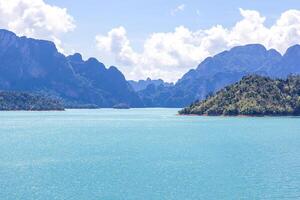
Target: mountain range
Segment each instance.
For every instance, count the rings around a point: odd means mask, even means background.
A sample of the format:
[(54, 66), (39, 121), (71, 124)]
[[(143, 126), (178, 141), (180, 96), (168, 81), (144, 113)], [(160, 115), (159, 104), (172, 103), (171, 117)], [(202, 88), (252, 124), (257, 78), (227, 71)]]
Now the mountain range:
[(168, 87), (151, 85), (144, 90), (138, 92), (146, 107), (154, 107), (158, 106), (165, 107), (184, 107), (195, 101), (205, 99), (206, 96), (212, 94), (228, 85), (236, 82), (246, 75), (254, 74), (267, 76), (275, 78), (285, 78), (291, 74), (300, 74), (300, 45), (296, 45), (289, 48), (284, 55), (282, 55), (274, 49), (267, 50), (263, 45), (257, 44), (248, 45), (235, 47), (228, 51), (225, 51), (212, 57), (206, 59), (195, 69), (193, 69), (188, 72), (173, 86)]
[(107, 68), (95, 58), (90, 58), (85, 61), (79, 53), (70, 56), (66, 56), (58, 52), (53, 42), (18, 36), (12, 32), (5, 30), (0, 30), (0, 90), (9, 91), (21, 91), (45, 94), (62, 100), (66, 107), (112, 107), (119, 104), (126, 104), (132, 107), (185, 107), (195, 101), (203, 99), (207, 96), (218, 91), (226, 86), (238, 81), (246, 75), (255, 74), (273, 77), (285, 78), (290, 74), (300, 74), (300, 45), (296, 45), (289, 48), (283, 56), (274, 49), (268, 50), (263, 46), (259, 44), (253, 44), (235, 47), (228, 51), (222, 52), (201, 62), (197, 68), (189, 71), (180, 79), (174, 84), (166, 83), (162, 80), (127, 81), (122, 73), (114, 66)]
[(134, 107), (141, 107), (143, 104), (138, 96), (127, 81), (122, 73), (115, 67), (111, 67), (107, 69), (104, 65), (94, 58), (91, 58), (86, 61), (83, 60), (80, 54), (75, 54), (67, 57), (58, 52), (54, 44), (49, 41), (39, 40), (23, 37), (19, 37), (15, 34), (6, 30), (0, 30), (0, 90), (36, 92), (45, 93), (62, 99), (67, 107), (111, 107), (116, 104), (125, 102)]
[(150, 85), (158, 86), (162, 85), (167, 87), (175, 85), (172, 83), (165, 82), (161, 79), (153, 80), (150, 78), (145, 79), (147, 80), (141, 80), (137, 81), (131, 80), (128, 81), (134, 90), (137, 92), (144, 90)]

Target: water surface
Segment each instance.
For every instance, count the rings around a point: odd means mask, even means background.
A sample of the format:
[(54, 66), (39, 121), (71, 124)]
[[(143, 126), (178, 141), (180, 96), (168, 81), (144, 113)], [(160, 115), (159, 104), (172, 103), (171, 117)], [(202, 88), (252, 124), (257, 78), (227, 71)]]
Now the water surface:
[(121, 110), (102, 109), (98, 110), (68, 110), (64, 112), (0, 112), (0, 200), (7, 200), (107, 200), (158, 200), (241, 199), (300, 199), (300, 118), (290, 117), (274, 118), (270, 117), (260, 118), (200, 117), (176, 116), (177, 109), (141, 109)]

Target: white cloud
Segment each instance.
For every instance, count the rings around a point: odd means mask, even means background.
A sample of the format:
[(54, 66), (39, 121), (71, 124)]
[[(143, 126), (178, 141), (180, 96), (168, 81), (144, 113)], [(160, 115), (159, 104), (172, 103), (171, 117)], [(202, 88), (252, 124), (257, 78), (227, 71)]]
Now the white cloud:
[(75, 26), (73, 17), (68, 14), (66, 9), (46, 4), (43, 0), (0, 0), (0, 24), (1, 28), (5, 28), (15, 32), (19, 35), (23, 35), (36, 38), (43, 39), (51, 40), (55, 42), (60, 50), (62, 51), (61, 46), (61, 41), (59, 38), (61, 34), (66, 33), (73, 30)]
[(171, 15), (174, 16), (179, 12), (180, 12), (184, 11), (186, 6), (184, 5), (186, 4), (182, 4), (180, 5), (179, 5), (171, 11)]
[(274, 48), (284, 53), (289, 46), (300, 43), (300, 10), (289, 10), (283, 13), (273, 25), (269, 27), (264, 26), (265, 19), (258, 11), (240, 9), (242, 19), (230, 28), (225, 28), (219, 24), (208, 29), (192, 31), (182, 26), (175, 28), (174, 32), (160, 33), (153, 33), (145, 40), (142, 52), (135, 52), (131, 46), (126, 34), (126, 30), (122, 27), (112, 30), (105, 36), (101, 35), (97, 36), (97, 42), (98, 48), (114, 57), (117, 63), (129, 79), (138, 79), (150, 77), (153, 78), (162, 78), (168, 81), (175, 81), (191, 68), (194, 67), (207, 57), (231, 48), (237, 45), (242, 45), (254, 43), (259, 43), (264, 45), (268, 48)]
[(105, 52), (109, 52), (115, 55), (116, 57), (117, 62), (122, 63), (126, 65), (133, 65), (137, 63), (137, 56), (138, 56), (132, 49), (130, 45), (130, 41), (127, 39), (126, 35), (126, 31), (124, 27), (119, 27), (113, 29), (109, 32), (107, 36), (100, 36), (102, 35), (96, 36), (96, 39), (99, 50), (100, 48), (105, 54)]

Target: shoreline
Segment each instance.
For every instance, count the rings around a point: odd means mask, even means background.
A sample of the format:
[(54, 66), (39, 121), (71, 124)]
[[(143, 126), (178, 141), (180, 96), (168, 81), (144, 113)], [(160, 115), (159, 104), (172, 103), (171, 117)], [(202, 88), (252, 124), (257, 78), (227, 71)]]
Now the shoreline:
[(205, 115), (189, 114), (177, 114), (177, 116), (183, 116), (198, 117), (196, 116), (201, 117), (221, 117), (238, 118), (249, 118), (253, 117), (254, 119), (254, 117), (258, 118), (271, 117), (300, 117), (300, 115), (211, 115), (203, 114)]

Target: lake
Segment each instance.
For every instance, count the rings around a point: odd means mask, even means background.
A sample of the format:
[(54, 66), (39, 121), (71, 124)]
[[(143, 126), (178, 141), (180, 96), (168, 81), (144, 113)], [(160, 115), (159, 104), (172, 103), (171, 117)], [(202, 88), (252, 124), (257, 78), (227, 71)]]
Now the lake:
[(300, 199), (300, 118), (292, 117), (201, 117), (177, 116), (177, 109), (139, 109), (123, 110), (102, 109), (98, 110), (68, 110), (64, 112), (0, 112), (0, 200), (132, 200), (189, 200), (210, 199), (215, 200), (224, 199), (228, 200), (237, 199)]

